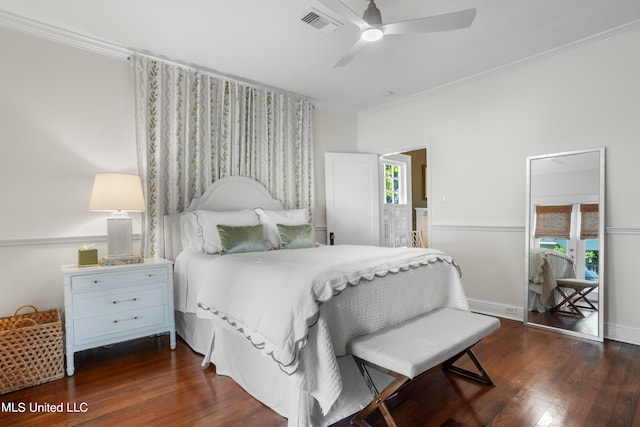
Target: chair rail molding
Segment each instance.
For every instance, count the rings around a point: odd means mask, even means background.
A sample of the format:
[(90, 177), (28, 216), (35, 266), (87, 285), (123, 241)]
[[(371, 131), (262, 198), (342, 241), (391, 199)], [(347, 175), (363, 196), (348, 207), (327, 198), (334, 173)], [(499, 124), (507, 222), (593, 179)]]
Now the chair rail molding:
[[(0, 239), (0, 247), (38, 246), (45, 245), (59, 245), (106, 242), (107, 240), (107, 235), (88, 235), (86, 236), (76, 236), (54, 237), (41, 237), (17, 239)], [(133, 234), (133, 240), (140, 240), (140, 234)]]
[(432, 224), (432, 230), (463, 231), (493, 232), (525, 232), (525, 226), (514, 226), (492, 225), (466, 225), (444, 224)]
[[(435, 230), (460, 231), (494, 232), (524, 232), (526, 231), (524, 226), (514, 226), (492, 225), (467, 225), (445, 224), (432, 224), (432, 229)], [(640, 235), (640, 227), (618, 227), (609, 226), (605, 227), (605, 234), (616, 235)]]

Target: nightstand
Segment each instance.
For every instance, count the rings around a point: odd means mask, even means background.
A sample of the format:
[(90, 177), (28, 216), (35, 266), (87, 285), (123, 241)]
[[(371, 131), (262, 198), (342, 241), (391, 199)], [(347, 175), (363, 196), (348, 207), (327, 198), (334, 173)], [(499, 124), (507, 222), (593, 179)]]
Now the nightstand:
[(82, 350), (165, 332), (169, 332), (171, 350), (175, 349), (176, 345), (173, 300), (173, 262), (156, 258), (148, 258), (143, 263), (113, 266), (101, 266), (79, 267), (75, 265), (62, 265), (64, 276), (64, 305), (67, 375), (74, 375), (74, 353)]

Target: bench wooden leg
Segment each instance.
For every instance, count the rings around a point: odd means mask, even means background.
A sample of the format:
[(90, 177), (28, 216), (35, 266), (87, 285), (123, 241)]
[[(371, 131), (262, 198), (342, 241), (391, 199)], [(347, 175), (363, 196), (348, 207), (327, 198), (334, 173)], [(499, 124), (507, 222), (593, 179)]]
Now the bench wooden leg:
[(376, 409), (380, 410), (386, 422), (389, 427), (397, 427), (397, 425), (384, 401), (394, 394), (403, 384), (407, 382), (409, 378), (393, 371), (376, 366), (376, 369), (380, 370), (389, 375), (395, 378), (382, 392), (379, 392), (372, 379), (367, 369), (368, 362), (354, 356), (355, 361), (370, 390), (375, 398), (353, 418), (350, 420), (350, 424), (365, 427), (370, 426), (363, 420), (368, 416)]
[[(386, 422), (389, 427), (398, 427), (385, 403), (385, 401), (409, 381), (409, 378), (401, 374), (370, 363), (353, 355), (354, 360), (374, 397), (371, 402), (349, 421), (353, 425), (364, 427), (369, 427), (368, 423), (364, 419), (377, 409), (380, 410)], [(488, 385), (495, 385), (471, 349), (472, 348), (468, 348), (442, 363), (443, 369), (463, 376)], [(367, 366), (371, 366), (395, 378), (385, 389), (380, 392), (377, 388), (370, 375)], [(478, 369), (479, 373), (473, 372), (454, 365), (461, 357), (466, 354)]]
[[(349, 344), (348, 349), (371, 392), (373, 400), (350, 421), (353, 425), (366, 426), (365, 418), (378, 408), (381, 412), (387, 425), (391, 427), (397, 426), (385, 402), (390, 397), (409, 381), (420, 376), (436, 366), (443, 365), (449, 371), (460, 374), (479, 382), (490, 385), (495, 385), (471, 350), (472, 346), (500, 327), (499, 319), (453, 308), (444, 307), (410, 320), (403, 324), (354, 339)], [(370, 374), (372, 368), (392, 376), (390, 383), (381, 393), (377, 388)], [(475, 373), (454, 365), (466, 353), (480, 373)]]
[[(443, 369), (488, 385), (495, 385), (475, 355), (469, 347), (467, 349), (459, 353), (446, 361), (442, 365)], [(467, 354), (480, 373), (476, 373), (459, 367), (454, 365), (464, 354)]]

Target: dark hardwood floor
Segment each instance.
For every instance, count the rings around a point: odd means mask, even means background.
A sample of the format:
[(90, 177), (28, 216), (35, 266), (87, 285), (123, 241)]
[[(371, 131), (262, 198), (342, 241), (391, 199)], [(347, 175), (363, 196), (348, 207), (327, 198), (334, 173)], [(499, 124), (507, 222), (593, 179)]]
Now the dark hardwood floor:
[[(484, 386), (434, 369), (402, 389), (388, 404), (399, 426), (640, 426), (640, 347), (613, 341), (599, 343), (566, 336), (525, 326), (519, 322), (502, 319), (502, 327), (476, 346), (476, 354), (495, 382), (495, 387)], [(176, 351), (170, 351), (167, 336), (142, 339), (78, 353), (76, 357), (76, 375), (1, 396), (0, 426), (73, 426), (80, 425), (103, 426), (232, 426), (255, 427), (286, 426), (286, 420), (253, 399), (229, 378), (216, 375), (214, 367), (201, 368), (201, 358), (179, 339)], [(31, 412), (36, 404), (63, 405), (63, 412)], [(368, 420), (373, 427), (386, 426), (377, 411)], [(343, 427), (350, 424), (344, 419), (333, 427)]]
[(530, 311), (527, 313), (529, 322), (534, 324), (543, 325), (566, 330), (594, 336), (598, 336), (598, 317), (601, 313), (590, 310), (582, 310), (584, 318), (566, 315), (549, 311), (540, 313), (538, 312)]

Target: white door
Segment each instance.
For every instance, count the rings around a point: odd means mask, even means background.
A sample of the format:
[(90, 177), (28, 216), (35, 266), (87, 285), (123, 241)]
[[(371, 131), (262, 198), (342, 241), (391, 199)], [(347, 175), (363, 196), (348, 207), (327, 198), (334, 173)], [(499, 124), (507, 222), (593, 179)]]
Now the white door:
[(339, 244), (380, 245), (380, 191), (379, 158), (377, 154), (347, 153), (325, 153), (325, 183), (326, 201), (327, 243), (332, 244)]

